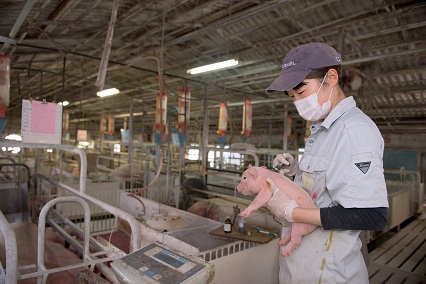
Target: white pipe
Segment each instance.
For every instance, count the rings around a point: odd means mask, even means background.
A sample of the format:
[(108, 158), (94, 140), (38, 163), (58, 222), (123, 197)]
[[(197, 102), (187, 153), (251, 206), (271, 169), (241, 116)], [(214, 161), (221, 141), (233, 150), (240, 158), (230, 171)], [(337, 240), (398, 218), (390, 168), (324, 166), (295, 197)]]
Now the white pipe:
[(45, 176), (39, 175), (35, 175), (41, 178), (47, 180), (52, 183), (75, 194), (76, 195), (95, 204), (105, 210), (119, 217), (128, 222), (131, 228), (131, 238), (132, 242), (130, 245), (130, 253), (140, 248), (142, 239), (138, 221), (130, 214), (97, 199), (89, 195), (82, 193), (67, 185), (62, 183), (51, 180)]
[[(43, 271), (47, 270), (44, 264), (44, 258), (45, 236), (45, 229), (46, 217), (49, 209), (58, 203), (71, 202), (75, 202), (79, 203), (83, 206), (84, 210), (84, 228), (83, 251), (83, 260), (90, 260), (88, 257), (89, 253), (90, 221), (90, 209), (86, 201), (81, 198), (70, 196), (66, 197), (58, 197), (48, 202), (42, 209), (39, 216), (38, 235), (38, 244), (37, 257), (38, 271)], [(46, 283), (48, 275), (47, 273), (46, 275), (38, 277), (37, 282), (38, 284), (42, 281)]]
[(101, 201), (86, 194), (86, 184), (87, 164), (87, 160), (85, 152), (81, 149), (77, 148), (73, 148), (73, 152), (80, 155), (80, 191), (78, 192), (73, 188), (61, 183), (60, 186), (94, 203), (105, 210), (127, 221), (131, 227), (132, 241), (130, 245), (130, 253), (140, 248), (142, 239), (139, 226), (139, 222), (131, 215), (115, 207)]
[(130, 253), (140, 248), (142, 239), (140, 230), (139, 223), (133, 216), (119, 209), (90, 196), (85, 194), (86, 188), (87, 166), (87, 160), (85, 152), (82, 149), (76, 148), (70, 145), (44, 144), (22, 143), (14, 141), (7, 141), (5, 142), (0, 142), (0, 147), (11, 147), (34, 148), (48, 148), (57, 149), (65, 151), (70, 151), (80, 155), (80, 191), (75, 190), (75, 189), (62, 183), (54, 181), (46, 177), (39, 174), (34, 175), (44, 179), (65, 189), (97, 205), (103, 209), (119, 217), (128, 222), (131, 228), (131, 236)]
[[(54, 221), (50, 219), (48, 222), (63, 238), (81, 253), (83, 253), (83, 249), (82, 245), (71, 236), (60, 226)], [(109, 282), (114, 283), (119, 283), (119, 282), (113, 271), (103, 263), (97, 263), (96, 266)], [(64, 222), (74, 230), (82, 237), (84, 237), (85, 232), (78, 227), (67, 219), (61, 216), (58, 212), (53, 212), (56, 210), (51, 209), (56, 217), (60, 219)], [(97, 250), (101, 251), (103, 250), (94, 239), (90, 237), (88, 242), (95, 246)], [(93, 257), (93, 253), (91, 258), (97, 258)]]
[(103, 156), (104, 155), (100, 155), (96, 157), (96, 168), (102, 170), (106, 171), (111, 172), (114, 170), (109, 168), (108, 168), (100, 163), (101, 158), (102, 159), (111, 161), (116, 162), (114, 161), (119, 161), (119, 160), (113, 157)]
[(79, 154), (80, 158), (80, 192), (81, 194), (85, 194), (86, 190), (87, 170), (87, 158), (85, 153), (82, 149), (78, 148), (73, 148), (72, 152)]
[(425, 201), (425, 190), (424, 183), (420, 183), (419, 188), (419, 203), (418, 210), (417, 212), (421, 214), (423, 213), (424, 205), (423, 205)]
[(4, 237), (5, 244), (6, 260), (6, 284), (13, 284), (17, 283), (18, 271), (18, 259), (16, 239), (15, 233), (7, 220), (0, 210), (0, 229)]

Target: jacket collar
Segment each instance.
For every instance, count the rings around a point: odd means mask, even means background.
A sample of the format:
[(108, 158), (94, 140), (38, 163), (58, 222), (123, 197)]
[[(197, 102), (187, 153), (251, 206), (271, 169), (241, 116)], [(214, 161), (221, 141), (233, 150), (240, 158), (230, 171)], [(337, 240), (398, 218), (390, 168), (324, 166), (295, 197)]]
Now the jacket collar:
[(325, 127), (325, 128), (329, 129), (332, 124), (348, 110), (356, 107), (356, 103), (352, 95), (343, 100), (337, 105), (335, 107), (321, 124), (321, 126)]

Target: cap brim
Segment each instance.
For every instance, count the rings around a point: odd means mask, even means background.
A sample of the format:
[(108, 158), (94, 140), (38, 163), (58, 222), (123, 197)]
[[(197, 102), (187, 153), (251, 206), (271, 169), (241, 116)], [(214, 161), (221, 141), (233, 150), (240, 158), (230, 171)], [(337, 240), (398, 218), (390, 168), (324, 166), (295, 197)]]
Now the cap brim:
[(267, 93), (271, 93), (277, 91), (286, 91), (295, 87), (306, 78), (310, 71), (304, 70), (297, 70), (299, 71), (294, 71), (286, 73), (282, 73), (266, 90)]

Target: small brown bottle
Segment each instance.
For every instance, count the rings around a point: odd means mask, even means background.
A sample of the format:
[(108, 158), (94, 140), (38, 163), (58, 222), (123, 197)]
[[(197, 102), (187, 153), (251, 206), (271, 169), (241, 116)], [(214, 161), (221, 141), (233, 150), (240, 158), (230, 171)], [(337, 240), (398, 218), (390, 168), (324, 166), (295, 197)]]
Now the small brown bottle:
[(227, 233), (231, 233), (232, 229), (232, 223), (230, 217), (226, 217), (225, 221), (224, 222), (224, 232)]

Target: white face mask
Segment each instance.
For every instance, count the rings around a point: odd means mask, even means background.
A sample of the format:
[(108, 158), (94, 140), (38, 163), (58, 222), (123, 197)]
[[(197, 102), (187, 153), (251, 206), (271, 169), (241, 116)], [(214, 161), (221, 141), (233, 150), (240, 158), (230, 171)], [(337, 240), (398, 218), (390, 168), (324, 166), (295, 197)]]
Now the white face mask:
[(329, 96), (328, 101), (321, 105), (319, 103), (317, 94), (321, 89), (327, 75), (326, 74), (322, 82), (318, 91), (307, 97), (300, 100), (294, 102), (294, 103), (299, 114), (303, 119), (310, 121), (317, 121), (324, 118), (330, 111), (331, 107), (330, 97), (334, 87), (332, 89)]

